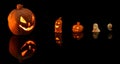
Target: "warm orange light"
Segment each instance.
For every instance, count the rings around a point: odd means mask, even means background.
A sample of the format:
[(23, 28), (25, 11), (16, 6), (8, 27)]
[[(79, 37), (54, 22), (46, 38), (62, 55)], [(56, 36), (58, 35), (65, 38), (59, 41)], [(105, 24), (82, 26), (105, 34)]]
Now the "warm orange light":
[(21, 52), (21, 56), (25, 56), (28, 51), (29, 50), (23, 50), (25, 51)]
[(26, 24), (27, 23), (25, 19), (21, 16), (20, 17), (20, 21), (21, 23), (25, 23)]
[[(35, 53), (36, 49), (36, 45), (34, 41), (32, 40), (27, 40), (27, 41), (22, 38), (24, 37), (14, 36), (12, 37), (11, 38), (9, 44), (9, 50), (10, 54), (16, 58), (21, 62), (29, 58)], [(23, 39), (23, 40), (22, 41), (22, 39)]]
[(73, 25), (72, 30), (74, 32), (82, 32), (84, 27), (82, 27), (84, 26), (79, 23), (81, 22), (77, 22), (77, 24)]
[(11, 32), (15, 35), (27, 35), (31, 33), (35, 26), (36, 20), (35, 22), (35, 17), (32, 11), (28, 9), (23, 7), (23, 5), (19, 4), (17, 4), (16, 8), (17, 6), (17, 8), (11, 11), (8, 16), (8, 25)]
[(53, 32), (58, 33), (62, 33), (62, 17), (59, 17), (55, 22), (55, 31)]
[(79, 33), (73, 33), (73, 38), (78, 39), (76, 40), (81, 40), (79, 39), (83, 38), (84, 34), (81, 32), (77, 32)]
[(62, 33), (55, 33), (55, 39), (57, 44), (61, 46), (62, 44)]
[[(32, 50), (32, 52), (36, 51), (35, 50), (34, 48), (32, 49), (31, 43), (32, 45), (36, 45), (35, 42), (31, 41), (33, 40), (28, 40), (21, 48), (21, 49), (28, 45), (28, 49), (23, 51), (23, 52), (20, 53), (22, 54), (20, 55), (25, 56), (28, 51), (31, 50)], [(34, 49), (34, 51), (33, 50)]]

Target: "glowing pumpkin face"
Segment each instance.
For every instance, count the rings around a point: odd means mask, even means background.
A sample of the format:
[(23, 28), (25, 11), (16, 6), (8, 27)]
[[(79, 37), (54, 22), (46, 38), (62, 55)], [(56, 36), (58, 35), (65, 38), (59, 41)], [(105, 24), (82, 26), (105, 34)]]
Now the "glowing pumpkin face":
[(61, 46), (62, 44), (62, 33), (55, 33), (55, 39), (57, 44)]
[(92, 32), (100, 32), (100, 31), (99, 27), (97, 23), (95, 23), (93, 24), (93, 28)]
[(25, 40), (24, 38), (16, 36), (12, 36), (9, 43), (9, 50), (10, 54), (16, 58), (21, 62), (29, 58), (35, 53), (36, 49), (36, 45), (34, 41), (32, 40)]
[(12, 10), (8, 16), (8, 25), (11, 32), (16, 35), (24, 35), (28, 34), (32, 31), (35, 26), (35, 17), (33, 13), (31, 13), (33, 12), (26, 8), (23, 8), (23, 5), (19, 4), (17, 4), (17, 9)]
[(79, 39), (83, 38), (84, 34), (82, 32), (76, 33), (73, 32), (73, 38), (78, 39), (76, 40), (81, 40)]
[(78, 21), (76, 25), (73, 25), (72, 30), (74, 32), (82, 32), (83, 30), (83, 26), (79, 24), (81, 23), (79, 22)]
[(62, 17), (59, 17), (55, 22), (55, 33), (62, 33), (62, 19), (61, 21)]
[(112, 24), (110, 22), (107, 26), (108, 30), (111, 31), (112, 31)]

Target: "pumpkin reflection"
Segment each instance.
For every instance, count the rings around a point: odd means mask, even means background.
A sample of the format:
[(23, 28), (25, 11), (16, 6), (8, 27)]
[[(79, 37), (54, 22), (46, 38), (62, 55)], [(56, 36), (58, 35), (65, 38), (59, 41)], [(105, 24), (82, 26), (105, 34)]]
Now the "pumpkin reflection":
[(83, 30), (83, 25), (80, 24), (80, 22), (77, 22), (77, 24), (73, 25), (72, 30), (74, 32), (82, 32)]
[(73, 33), (73, 38), (78, 39), (76, 40), (81, 40), (79, 39), (83, 38), (84, 34), (81, 32), (77, 32), (79, 33)]
[(109, 33), (108, 35), (108, 39), (112, 39), (112, 33)]
[(28, 8), (23, 8), (23, 5), (19, 4), (17, 4), (16, 9), (13, 10), (9, 13), (8, 18), (8, 25), (11, 32), (15, 35), (26, 35), (31, 33), (35, 26), (35, 17), (31, 10), (27, 9)]
[(62, 44), (62, 33), (55, 33), (55, 39), (57, 44), (61, 46)]
[(99, 34), (99, 32), (93, 32), (93, 38), (96, 39), (98, 38)]
[(19, 60), (19, 62), (23, 62), (25, 60), (29, 58), (35, 53), (36, 49), (36, 45), (34, 41), (32, 40), (28, 40), (24, 41), (26, 40), (22, 37), (14, 36), (12, 36), (9, 43), (9, 50), (10, 54)]
[(59, 17), (55, 22), (55, 33), (62, 33), (62, 17)]

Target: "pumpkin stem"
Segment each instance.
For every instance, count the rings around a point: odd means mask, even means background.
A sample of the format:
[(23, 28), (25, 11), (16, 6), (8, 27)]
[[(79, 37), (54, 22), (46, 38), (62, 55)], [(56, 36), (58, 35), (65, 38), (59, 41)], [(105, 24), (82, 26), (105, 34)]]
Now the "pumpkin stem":
[(17, 4), (16, 8), (17, 6), (17, 9), (22, 9), (23, 7), (23, 5), (21, 4)]

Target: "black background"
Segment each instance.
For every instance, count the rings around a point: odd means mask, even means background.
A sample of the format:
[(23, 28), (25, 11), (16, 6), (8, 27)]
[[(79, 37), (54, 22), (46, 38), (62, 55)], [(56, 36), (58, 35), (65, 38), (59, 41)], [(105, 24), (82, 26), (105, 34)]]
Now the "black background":
[[(31, 36), (36, 43), (37, 50), (36, 51), (34, 55), (30, 58), (22, 62), (29, 64), (29, 63), (33, 64), (35, 63), (36, 64), (37, 62), (42, 64), (59, 63), (66, 63), (64, 62), (70, 63), (72, 62), (76, 64), (76, 63), (80, 63), (85, 62), (94, 63), (95, 61), (102, 62), (104, 61), (108, 62), (112, 62), (110, 61), (114, 59), (112, 58), (117, 56), (116, 48), (117, 50), (115, 43), (119, 43), (116, 40), (120, 38), (115, 37), (115, 33), (112, 32), (112, 34), (113, 38), (109, 40), (108, 37), (109, 32), (106, 27), (109, 22), (111, 22), (113, 25), (113, 31), (116, 31), (116, 34), (119, 35), (119, 31), (118, 31), (120, 28), (115, 28), (120, 25), (117, 23), (119, 20), (118, 6), (117, 2), (109, 1), (77, 1), (73, 0), (69, 1), (59, 0), (54, 1), (48, 0), (39, 0), (41, 1), (33, 0), (4, 0), (0, 2), (0, 44), (1, 42), (0, 48), (1, 52), (0, 53), (0, 63), (3, 64), (7, 63), (14, 64), (18, 64), (19, 62), (17, 59), (12, 56), (9, 52), (9, 42), (11, 37), (14, 36), (10, 31), (8, 27), (8, 22), (7, 18), (9, 13), (14, 9), (16, 8), (16, 4), (20, 3), (24, 5), (24, 7), (29, 9), (35, 14), (36, 20), (36, 25), (34, 29), (30, 35), (22, 36), (17, 36), (19, 37), (23, 37), (29, 39)], [(58, 45), (56, 43), (54, 39), (54, 23), (57, 18), (62, 17), (63, 23), (63, 28), (62, 39), (63, 43), (61, 47)], [(84, 32), (83, 30), (84, 37), (80, 40), (75, 40), (72, 36), (72, 30), (71, 32), (72, 25), (76, 23), (76, 21), (80, 21), (81, 23), (84, 27)], [(98, 39), (93, 39), (92, 34), (92, 24), (96, 21), (99, 25), (101, 31), (99, 35)], [(109, 59), (109, 61), (107, 61), (105, 60)]]

